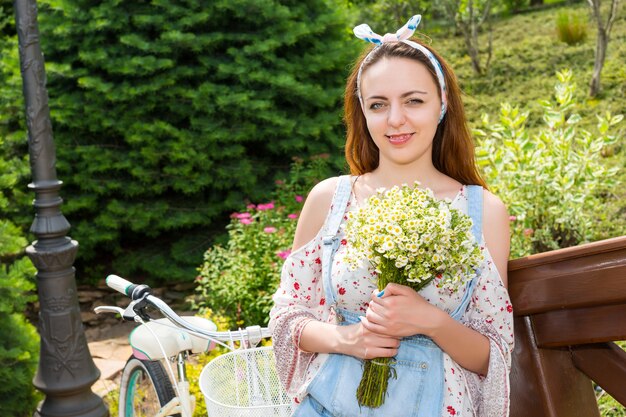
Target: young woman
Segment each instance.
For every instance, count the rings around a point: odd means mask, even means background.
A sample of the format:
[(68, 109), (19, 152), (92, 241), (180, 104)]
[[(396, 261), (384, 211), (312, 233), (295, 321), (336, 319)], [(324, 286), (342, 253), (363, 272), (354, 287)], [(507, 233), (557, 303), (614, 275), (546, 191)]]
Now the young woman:
[[(504, 204), (488, 191), (471, 185), (486, 187), (476, 168), (473, 144), (465, 116), (459, 87), (451, 68), (432, 48), (410, 38), (419, 22), (419, 16), (415, 16), (395, 34), (377, 35), (365, 24), (355, 28), (355, 35), (376, 45), (363, 52), (347, 82), (345, 101), (345, 120), (347, 127), (346, 157), (352, 175), (324, 180), (311, 190), (301, 213), (291, 253), (284, 263), (280, 287), (275, 294), (270, 324), (279, 371), (283, 383), (298, 405), (294, 416), (364, 415), (389, 417), (398, 416), (509, 416), (509, 377), (513, 339), (513, 314), (507, 290), (507, 261), (509, 254), (509, 218)], [(382, 296), (376, 286), (373, 271), (366, 267), (351, 272), (341, 260), (347, 247), (340, 228), (329, 225), (338, 214), (342, 223), (347, 219), (345, 212), (362, 206), (377, 189), (416, 182), (440, 199), (450, 199), (453, 207), (468, 213), (468, 199), (471, 189), (478, 189), (482, 230), (477, 237), (486, 258), (471, 288), (451, 292), (430, 284), (418, 292), (399, 284), (388, 284)], [(360, 380), (361, 360), (391, 356), (396, 360), (397, 378), (390, 383), (384, 405), (379, 408), (359, 407), (354, 390)], [(331, 238), (337, 243), (329, 256), (323, 257), (325, 243), (330, 246)], [(346, 202), (341, 202), (342, 182), (348, 182)], [(429, 358), (423, 351), (433, 352), (433, 363)]]

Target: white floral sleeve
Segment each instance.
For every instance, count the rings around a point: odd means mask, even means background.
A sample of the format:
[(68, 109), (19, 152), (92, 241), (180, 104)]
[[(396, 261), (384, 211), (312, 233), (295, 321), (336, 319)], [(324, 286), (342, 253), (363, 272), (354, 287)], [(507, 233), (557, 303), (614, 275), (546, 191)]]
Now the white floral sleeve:
[(322, 240), (320, 234), (305, 246), (290, 254), (283, 265), (280, 285), (273, 297), (274, 305), (270, 313), (270, 321), (269, 326), (271, 330), (278, 371), (279, 376), (289, 395), (294, 396), (298, 394), (305, 383), (307, 367), (317, 354), (303, 351), (299, 349), (299, 342), (301, 331), (310, 320), (327, 320), (330, 312), (329, 308), (326, 304), (322, 280)]
[(514, 345), (513, 322), (513, 310), (507, 290), (504, 286), (494, 263), (487, 249), (485, 249), (486, 260), (480, 277), (471, 299), (470, 306), (463, 319), (465, 324), (489, 338), (490, 344), (490, 353), (488, 371), (486, 376), (481, 375), (462, 369), (473, 410), (474, 416), (487, 417), (501, 417), (509, 415), (509, 409), (511, 357)]

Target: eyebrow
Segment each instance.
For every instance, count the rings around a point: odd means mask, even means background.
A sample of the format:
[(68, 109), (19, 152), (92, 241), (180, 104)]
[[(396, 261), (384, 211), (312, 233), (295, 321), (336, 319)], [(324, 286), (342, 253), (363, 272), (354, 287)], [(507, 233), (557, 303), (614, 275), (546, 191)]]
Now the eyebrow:
[[(424, 91), (418, 90), (413, 90), (402, 94), (400, 97), (403, 98), (407, 97), (411, 95), (416, 94), (427, 95), (428, 93)], [(369, 96), (371, 97), (367, 97), (366, 100), (377, 99), (388, 99), (384, 96)]]

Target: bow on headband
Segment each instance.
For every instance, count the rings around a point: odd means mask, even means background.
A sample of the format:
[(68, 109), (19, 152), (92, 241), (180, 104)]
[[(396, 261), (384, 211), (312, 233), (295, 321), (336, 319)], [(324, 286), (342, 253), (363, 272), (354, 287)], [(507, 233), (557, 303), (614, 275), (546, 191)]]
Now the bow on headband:
[[(353, 31), (356, 37), (379, 46), (385, 43), (398, 42), (402, 42), (420, 51), (428, 58), (434, 69), (439, 83), (442, 103), (439, 122), (443, 119), (447, 109), (447, 100), (445, 79), (441, 65), (432, 52), (423, 46), (410, 40), (421, 20), (421, 15), (413, 15), (405, 25), (393, 34), (389, 32), (383, 36), (377, 34), (366, 24), (362, 24), (354, 28)], [(369, 56), (376, 48), (375, 47), (365, 58), (362, 62), (357, 75), (357, 92), (360, 102), (363, 103), (360, 88), (360, 81), (362, 72), (363, 64), (367, 61)]]
[(408, 22), (394, 34), (387, 33), (385, 36), (381, 36), (373, 32), (371, 28), (366, 24), (362, 24), (354, 28), (353, 31), (357, 38), (379, 45), (386, 42), (395, 42), (409, 39), (414, 33), (421, 20), (421, 15), (415, 15), (410, 18)]

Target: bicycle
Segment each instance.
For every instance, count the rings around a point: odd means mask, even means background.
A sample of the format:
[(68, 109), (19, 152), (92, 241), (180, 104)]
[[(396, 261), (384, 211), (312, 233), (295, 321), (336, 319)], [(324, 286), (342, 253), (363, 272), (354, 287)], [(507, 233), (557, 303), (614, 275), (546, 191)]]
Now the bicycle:
[[(274, 356), (271, 346), (257, 347), (261, 340), (270, 337), (269, 329), (257, 325), (234, 331), (216, 331), (216, 325), (208, 319), (192, 316), (180, 317), (164, 301), (153, 295), (148, 285), (137, 285), (115, 275), (110, 275), (105, 279), (108, 286), (132, 299), (125, 309), (115, 306), (100, 306), (95, 308), (95, 313), (116, 312), (125, 320), (141, 323), (130, 334), (129, 339), (133, 353), (123, 368), (120, 385), (119, 408), (119, 417), (192, 417), (197, 401), (190, 393), (186, 369), (186, 364), (190, 356), (210, 351), (219, 344), (230, 351), (211, 360), (203, 369), (200, 375), (199, 382), (209, 417), (262, 417), (273, 416), (288, 417), (293, 411), (292, 402), (282, 387), (276, 373)], [(153, 308), (160, 312), (165, 318), (152, 319), (148, 310)], [(172, 368), (173, 363), (177, 369), (176, 375)]]

